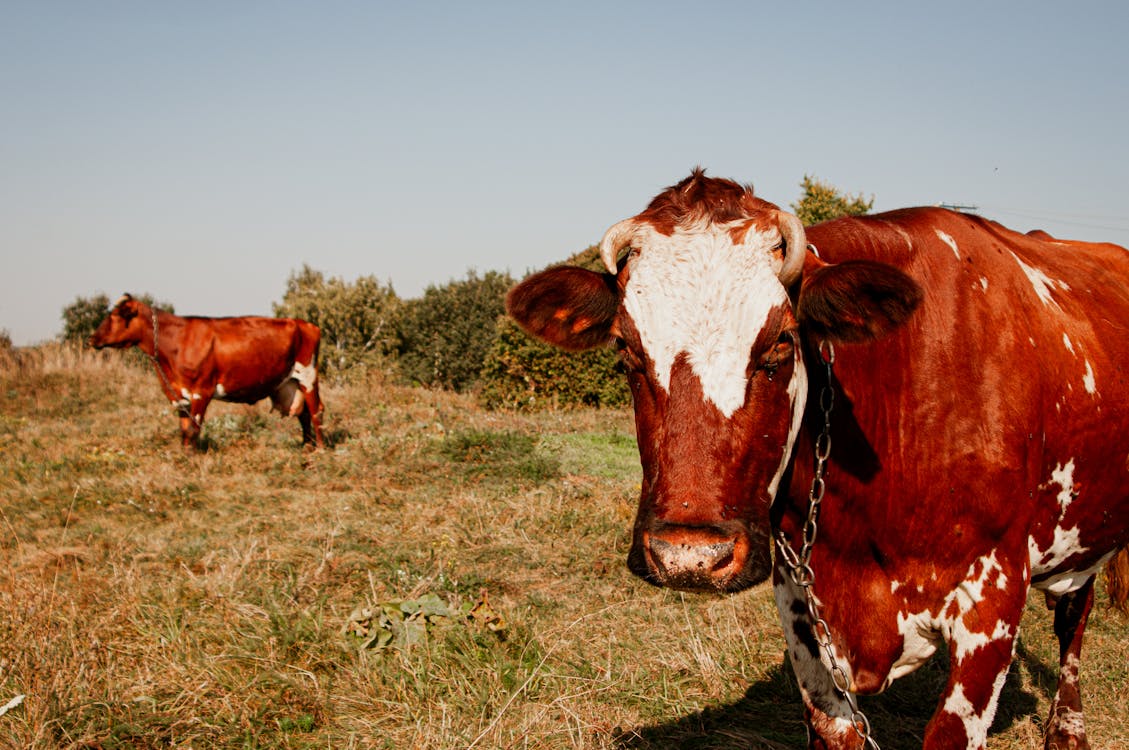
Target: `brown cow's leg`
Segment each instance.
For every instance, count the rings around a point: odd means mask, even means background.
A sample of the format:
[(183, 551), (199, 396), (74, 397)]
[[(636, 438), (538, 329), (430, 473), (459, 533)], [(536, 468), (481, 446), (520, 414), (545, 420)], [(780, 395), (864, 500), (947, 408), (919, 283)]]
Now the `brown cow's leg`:
[(950, 674), (948, 684), (936, 712), (926, 728), (923, 750), (962, 750), (986, 747), (987, 734), (996, 711), (998, 701), (1014, 652), (1014, 634), (1018, 627), (1012, 624), (1012, 637), (1002, 637), (990, 640), (969, 653), (964, 652), (961, 645), (950, 641)]
[(190, 415), (182, 415), (179, 420), (182, 437), (182, 447), (185, 451), (189, 451), (196, 447), (200, 429)]
[(180, 423), (182, 435), (182, 446), (186, 451), (201, 448), (199, 440), (205, 413), (210, 399), (195, 396), (190, 402), (187, 412), (182, 408), (181, 412)]
[(301, 388), (302, 394), (305, 401), (305, 408), (298, 414), (303, 433), (303, 439), (304, 445), (314, 445), (318, 448), (324, 448), (324, 438), (321, 423), (321, 418), (324, 408), (320, 400), (318, 385), (316, 379), (311, 388)]
[(1054, 630), (1060, 645), (1060, 677), (1047, 724), (1045, 746), (1047, 750), (1087, 750), (1090, 746), (1086, 740), (1079, 684), (1079, 668), (1083, 635), (1094, 600), (1093, 586), (1094, 580), (1092, 576), (1083, 586), (1076, 591), (1062, 595), (1055, 605)]

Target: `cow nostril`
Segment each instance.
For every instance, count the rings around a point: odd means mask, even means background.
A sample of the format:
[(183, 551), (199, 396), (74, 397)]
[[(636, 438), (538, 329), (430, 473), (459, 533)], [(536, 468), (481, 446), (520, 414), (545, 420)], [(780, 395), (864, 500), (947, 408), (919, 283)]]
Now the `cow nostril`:
[(672, 542), (656, 537), (650, 537), (649, 548), (652, 559), (657, 567), (667, 576), (678, 578), (685, 576), (697, 578), (725, 572), (731, 567), (734, 561), (734, 541), (730, 540), (718, 542), (696, 544), (688, 542)]

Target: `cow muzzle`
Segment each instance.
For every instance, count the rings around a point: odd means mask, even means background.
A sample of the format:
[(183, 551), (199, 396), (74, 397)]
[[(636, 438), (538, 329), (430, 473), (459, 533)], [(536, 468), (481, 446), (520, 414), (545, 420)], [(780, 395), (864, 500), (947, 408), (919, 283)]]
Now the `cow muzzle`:
[(629, 570), (654, 585), (686, 591), (707, 592), (732, 592), (742, 590), (766, 579), (771, 568), (767, 544), (754, 545), (745, 529), (664, 525), (654, 530), (643, 530), (637, 534), (628, 560)]

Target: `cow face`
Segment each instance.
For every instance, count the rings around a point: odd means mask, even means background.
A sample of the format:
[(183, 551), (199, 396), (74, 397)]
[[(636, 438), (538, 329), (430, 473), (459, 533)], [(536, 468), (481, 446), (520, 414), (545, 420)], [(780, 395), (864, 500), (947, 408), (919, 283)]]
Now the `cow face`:
[(140, 308), (141, 304), (130, 295), (126, 293), (117, 301), (107, 317), (101, 322), (89, 340), (90, 345), (97, 350), (106, 347), (123, 348), (136, 345), (141, 342), (145, 324)]
[[(620, 352), (633, 395), (643, 482), (628, 564), (631, 571), (653, 584), (687, 590), (738, 591), (765, 579), (771, 568), (769, 510), (787, 470), (808, 398), (808, 377), (800, 342), (806, 337), (859, 340), (876, 336), (901, 322), (917, 302), (917, 286), (898, 270), (870, 262), (825, 266), (807, 252), (801, 222), (732, 181), (707, 178), (699, 171), (659, 195), (644, 212), (611, 228), (600, 245), (608, 275), (563, 266), (535, 274), (510, 291), (506, 302), (511, 316), (528, 332), (565, 349), (581, 349), (612, 342)], [(811, 276), (798, 283), (806, 263)]]
[[(619, 349), (633, 393), (638, 440), (644, 477), (629, 564), (631, 571), (653, 583), (687, 590), (738, 590), (764, 579), (770, 571), (768, 509), (785, 469), (802, 416), (807, 380), (796, 322), (783, 273), (795, 274), (795, 257), (804, 258), (803, 230), (798, 221), (735, 183), (696, 175), (661, 194), (642, 214), (610, 229), (600, 248), (615, 278), (576, 269), (550, 269), (514, 289), (509, 298), (510, 313), (529, 331), (565, 348), (579, 348), (610, 339)], [(616, 260), (621, 248), (629, 251), (621, 263)]]

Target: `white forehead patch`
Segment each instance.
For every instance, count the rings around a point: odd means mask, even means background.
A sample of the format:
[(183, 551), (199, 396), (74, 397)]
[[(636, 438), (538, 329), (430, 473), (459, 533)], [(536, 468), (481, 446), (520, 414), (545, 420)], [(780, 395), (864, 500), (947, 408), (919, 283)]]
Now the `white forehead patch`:
[(777, 276), (769, 249), (779, 240), (779, 233), (763, 234), (750, 229), (742, 246), (734, 246), (727, 225), (702, 224), (690, 230), (678, 229), (671, 237), (643, 228), (637, 236), (639, 254), (632, 258), (624, 305), (640, 335), (642, 346), (654, 365), (659, 384), (669, 392), (672, 365), (679, 354), (685, 353), (694, 373), (699, 377), (705, 397), (728, 418), (744, 403), (751, 348), (773, 309), (788, 302), (786, 291)]

